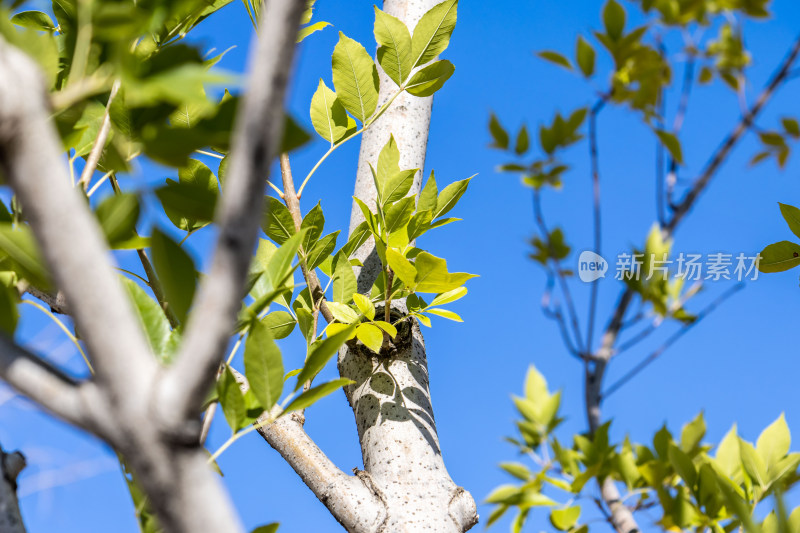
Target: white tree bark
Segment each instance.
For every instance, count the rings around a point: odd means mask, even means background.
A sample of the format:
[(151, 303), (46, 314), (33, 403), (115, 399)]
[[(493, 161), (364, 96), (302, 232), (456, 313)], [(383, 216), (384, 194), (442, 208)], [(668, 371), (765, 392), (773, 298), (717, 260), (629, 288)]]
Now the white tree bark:
[[(200, 408), (213, 380), (239, 306), (261, 215), (264, 182), (280, 143), (284, 119), (283, 100), (300, 19), (305, 7), (305, 0), (272, 0), (265, 5), (261, 37), (237, 123), (231, 169), (218, 217), (220, 236), (211, 271), (200, 292), (197, 312), (190, 323), (181, 352), (174, 366), (165, 370), (156, 363), (126, 295), (107, 257), (108, 252), (98, 225), (80, 194), (71, 186), (63, 164), (61, 144), (50, 121), (47, 94), (38, 69), (29, 58), (0, 39), (0, 170), (19, 198), (57, 286), (62, 290), (96, 369), (96, 377), (84, 383), (77, 383), (0, 335), (0, 374), (3, 379), (59, 416), (98, 435), (118, 450), (130, 465), (165, 531), (178, 533), (215, 532), (237, 533), (244, 530), (218, 477), (207, 465), (207, 454), (198, 443)], [(6, 491), (0, 493), (0, 506), (10, 506), (16, 502)]]
[[(384, 358), (353, 346), (343, 348), (339, 355), (340, 375), (356, 381), (344, 391), (354, 411), (365, 470), (376, 493), (384, 503), (387, 515), (380, 531), (421, 531), (462, 532), (472, 527), (478, 519), (474, 501), (469, 493), (454, 483), (445, 467), (438, 439), (431, 400), (425, 345), (418, 324), (414, 323), (399, 334), (405, 336), (396, 356)], [(433, 97), (419, 98), (404, 93), (375, 125), (365, 132), (362, 141), (354, 195), (374, 208), (377, 196), (368, 163), (377, 164), (378, 154), (392, 134), (399, 148), (401, 168), (424, 168)], [(384, 10), (400, 19), (412, 30), (424, 13), (437, 4), (438, 0), (385, 0)], [(380, 264), (372, 242), (368, 242), (353, 254), (365, 264), (357, 271), (359, 292), (368, 292), (380, 271)], [(382, 105), (395, 91), (394, 83), (381, 71), (381, 88), (378, 105)], [(360, 210), (354, 204), (351, 216), (351, 232), (363, 219)], [(414, 186), (409, 194), (418, 194), (422, 171), (415, 176)]]

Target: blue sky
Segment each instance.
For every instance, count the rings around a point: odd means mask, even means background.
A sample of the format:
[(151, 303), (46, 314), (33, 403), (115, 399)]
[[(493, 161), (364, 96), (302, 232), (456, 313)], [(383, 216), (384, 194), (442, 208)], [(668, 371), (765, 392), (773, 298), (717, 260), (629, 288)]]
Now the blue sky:
[[(592, 89), (576, 76), (535, 58), (531, 51), (552, 48), (572, 55), (576, 33), (599, 27), (601, 1), (473, 1), (464, 0), (459, 7), (458, 25), (445, 57), (456, 65), (456, 73), (436, 96), (425, 172), (435, 169), (439, 185), (479, 173), (453, 214), (465, 220), (426, 235), (420, 245), (448, 261), (452, 269), (481, 274), (469, 283), (469, 295), (452, 306), (466, 321), (462, 325), (438, 319), (425, 333), (433, 400), (442, 448), (450, 475), (480, 501), (496, 486), (508, 480), (495, 464), (515, 458), (515, 452), (501, 437), (513, 434), (514, 411), (509, 396), (520, 391), (525, 370), (535, 363), (554, 388), (563, 388), (564, 436), (584, 430), (581, 366), (566, 354), (555, 326), (538, 309), (545, 276), (527, 257), (527, 241), (533, 230), (530, 193), (512, 176), (494, 172), (504, 156), (490, 149), (486, 125), (491, 110), (515, 130), (523, 121), (532, 129), (549, 122), (556, 109), (565, 112), (592, 103)], [(604, 413), (613, 420), (611, 437), (647, 441), (665, 421), (675, 433), (702, 409), (709, 428), (706, 441), (718, 441), (735, 421), (748, 441), (783, 411), (793, 432), (800, 435), (800, 407), (796, 390), (799, 336), (795, 314), (800, 290), (795, 272), (760, 276), (679, 341), (654, 364), (607, 400)], [(38, 411), (34, 406), (0, 388), (0, 441), (6, 449), (22, 449), (30, 461), (19, 482), (23, 511), (30, 532), (136, 532), (132, 506), (114, 457), (105, 446)], [(779, 215), (777, 202), (798, 204), (800, 161), (792, 159), (782, 173), (770, 162), (752, 169), (746, 163), (758, 147), (750, 136), (736, 150), (676, 235), (674, 252), (753, 254), (772, 242), (793, 238)], [(654, 136), (625, 110), (609, 109), (599, 120), (606, 257), (641, 244), (654, 220)], [(247, 527), (279, 520), (283, 532), (338, 530), (338, 525), (282, 459), (260, 437), (251, 435), (237, 442), (219, 461), (226, 483)], [(299, 52), (289, 106), (310, 130), (307, 106), (321, 76), (330, 87), (330, 55), (340, 30), (373, 49), (371, 2), (319, 0), (315, 18), (335, 25), (307, 39)], [(686, 122), (683, 148), (687, 164), (681, 175), (695, 176), (708, 155), (740, 117), (735, 95), (718, 83), (695, 91)], [(579, 144), (565, 155), (573, 167), (561, 192), (546, 192), (544, 203), (550, 226), (562, 225), (575, 252), (591, 246), (590, 187), (586, 144)], [(302, 196), (306, 211), (321, 198), (329, 231), (347, 228), (358, 146), (350, 142), (323, 165)], [(749, 96), (759, 90), (796, 35), (800, 9), (792, 0), (774, 0), (772, 21), (747, 24), (747, 43), (754, 56)], [(342, 394), (335, 394), (309, 409), (307, 429), (325, 452), (344, 470), (362, 466), (352, 415)], [(197, 37), (206, 49), (234, 47), (219, 65), (237, 73), (244, 68), (251, 29), (244, 7), (236, 1), (197, 28)], [(31, 308), (26, 308), (18, 338), (72, 369), (80, 368), (80, 358), (61, 333)], [(759, 124), (772, 128), (781, 115), (800, 115), (796, 81), (789, 83), (770, 104)], [(607, 379), (609, 384), (651, 352), (675, 327), (666, 326), (648, 342), (615, 360)], [(296, 174), (303, 175), (326, 150), (321, 141), (302, 148), (292, 159)], [(619, 283), (607, 278), (600, 282), (600, 327), (604, 324), (619, 292)], [(170, 170), (145, 163), (135, 179), (157, 184), (171, 175)], [(197, 260), (208, 259), (210, 235), (201, 233), (187, 241)], [(712, 283), (694, 305), (695, 311), (730, 286), (730, 282)], [(287, 369), (303, 358), (297, 341), (283, 342)], [(227, 439), (229, 430), (220, 417), (208, 441), (213, 450)], [(578, 282), (573, 285), (583, 324), (589, 287)], [(544, 528), (546, 513), (535, 514), (528, 531)], [(478, 505), (483, 518), (491, 507)], [(609, 61), (599, 53), (600, 69)], [(323, 375), (334, 377), (333, 364)]]

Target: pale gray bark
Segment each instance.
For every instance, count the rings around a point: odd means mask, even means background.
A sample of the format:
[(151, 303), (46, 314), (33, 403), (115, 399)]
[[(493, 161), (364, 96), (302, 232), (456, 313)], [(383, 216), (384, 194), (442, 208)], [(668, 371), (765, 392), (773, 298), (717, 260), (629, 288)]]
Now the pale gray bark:
[[(380, 531), (425, 531), (462, 532), (472, 527), (478, 520), (475, 504), (470, 494), (453, 482), (445, 467), (438, 439), (431, 400), (426, 352), (419, 326), (415, 323), (404, 332), (405, 338), (395, 356), (383, 358), (352, 345), (343, 348), (339, 355), (339, 374), (356, 381), (344, 391), (354, 411), (366, 473), (372, 485), (385, 504), (387, 517)], [(376, 166), (378, 154), (392, 134), (399, 148), (401, 168), (424, 168), (433, 97), (419, 98), (404, 93), (374, 126), (365, 132), (362, 141), (354, 195), (375, 209), (376, 195), (369, 164)], [(386, 0), (383, 10), (397, 17), (412, 30), (423, 14), (437, 4), (438, 0)], [(380, 264), (371, 240), (353, 254), (365, 264), (357, 271), (359, 292), (368, 292), (380, 271)], [(381, 87), (379, 105), (387, 101), (396, 90), (394, 83), (381, 71)], [(364, 218), (355, 204), (351, 216), (351, 232)], [(414, 186), (409, 194), (418, 194), (422, 174), (421, 170), (415, 177)]]
[[(164, 530), (179, 533), (206, 531), (237, 533), (244, 530), (219, 479), (207, 464), (207, 453), (198, 445), (199, 411), (213, 380), (241, 300), (243, 288), (261, 214), (264, 180), (282, 137), (284, 95), (299, 21), (306, 2), (272, 0), (265, 6), (262, 31), (247, 95), (240, 110), (231, 169), (219, 214), (220, 236), (211, 271), (199, 294), (197, 308), (176, 364), (169, 369), (160, 368), (149, 348), (126, 295), (107, 257), (108, 251), (97, 223), (78, 192), (71, 186), (61, 156), (62, 149), (49, 118), (47, 94), (39, 71), (30, 59), (0, 39), (0, 169), (19, 198), (56, 283), (69, 305), (97, 374), (87, 382), (78, 384), (6, 339), (0, 336), (0, 374), (6, 381), (58, 415), (99, 435), (120, 452), (135, 474)], [(12, 502), (0, 493), (0, 506)]]
[(0, 446), (0, 533), (25, 533), (25, 527), (22, 518), (16, 493), (17, 485), (16, 481), (19, 474), (26, 465), (25, 458), (20, 452), (5, 453)]

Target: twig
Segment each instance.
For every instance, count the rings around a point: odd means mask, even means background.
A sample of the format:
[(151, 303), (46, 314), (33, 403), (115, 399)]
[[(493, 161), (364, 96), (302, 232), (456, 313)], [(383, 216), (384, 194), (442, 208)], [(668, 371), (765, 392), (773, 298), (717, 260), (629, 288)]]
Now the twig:
[(540, 198), (540, 194), (538, 190), (534, 190), (533, 195), (533, 209), (536, 222), (543, 237), (548, 244), (550, 258), (553, 262), (555, 266), (555, 272), (565, 300), (576, 342), (574, 343), (582, 354), (587, 351), (583, 349), (582, 342), (582, 337), (575, 307), (566, 279), (565, 275), (560, 265), (560, 261), (553, 256), (552, 246), (550, 242), (550, 235), (541, 210)]
[(90, 182), (106, 144), (111, 130), (110, 110), (112, 103), (118, 92), (120, 87), (120, 81), (116, 80), (112, 86), (100, 129), (87, 159), (77, 184), (85, 190), (88, 188)]
[(700, 312), (693, 322), (687, 324), (672, 335), (658, 348), (621, 378), (606, 389), (602, 394), (603, 398), (607, 398), (611, 394), (620, 388), (648, 366), (664, 353), (667, 349), (713, 311), (726, 300), (735, 293), (744, 288), (744, 283), (738, 283), (726, 291)]
[(555, 321), (558, 325), (565, 346), (570, 354), (580, 359), (582, 356), (575, 347), (570, 337), (569, 332), (560, 304), (556, 303), (554, 307), (550, 308), (550, 301), (554, 287), (555, 279), (551, 269), (547, 269), (547, 280), (546, 287), (541, 300), (541, 307), (544, 314), (547, 318)]
[[(295, 191), (290, 161), (286, 153), (280, 155), (280, 161), (283, 189), (284, 189), (283, 198), (288, 210), (292, 217), (296, 231), (300, 230), (302, 222), (302, 217), (299, 202), (299, 198)], [(326, 321), (330, 323), (334, 321), (334, 317), (325, 303), (325, 295), (315, 271), (308, 269), (304, 258), (307, 251), (300, 248), (298, 252), (301, 258), (301, 270), (308, 286), (314, 307), (319, 309)]]
[[(597, 117), (604, 107), (610, 94), (608, 96), (604, 96), (592, 107), (589, 117), (589, 139), (592, 179), (593, 207), (593, 233), (594, 239), (593, 250), (596, 255), (601, 255), (602, 234), (601, 219), (601, 208), (599, 158), (597, 142), (597, 129), (596, 125)], [(599, 283), (591, 283), (586, 343), (586, 352), (591, 354), (593, 343), (593, 337), (596, 313)]]

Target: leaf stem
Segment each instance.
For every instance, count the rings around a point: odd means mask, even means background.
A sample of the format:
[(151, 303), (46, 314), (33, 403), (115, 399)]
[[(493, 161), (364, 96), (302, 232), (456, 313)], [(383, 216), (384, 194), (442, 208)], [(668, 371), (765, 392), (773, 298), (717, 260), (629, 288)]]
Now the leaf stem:
[(94, 375), (94, 370), (88, 358), (77, 339), (69, 330), (62, 321), (46, 308), (38, 303), (30, 300), (23, 300), (21, 302), (32, 306), (38, 309), (44, 313), (57, 324), (59, 328), (63, 331), (77, 348), (92, 375)]

